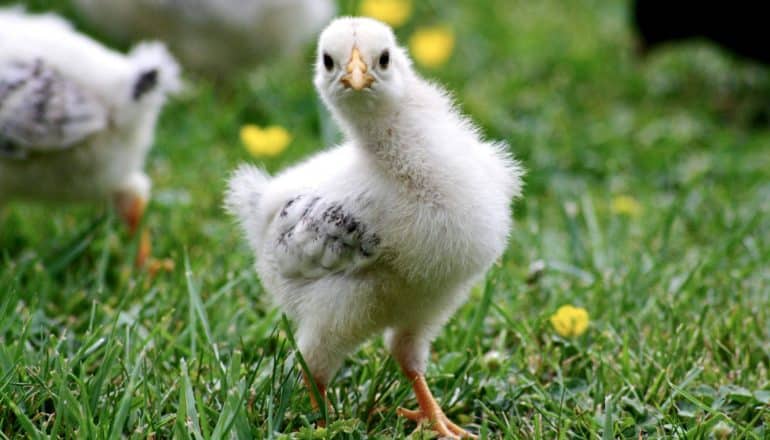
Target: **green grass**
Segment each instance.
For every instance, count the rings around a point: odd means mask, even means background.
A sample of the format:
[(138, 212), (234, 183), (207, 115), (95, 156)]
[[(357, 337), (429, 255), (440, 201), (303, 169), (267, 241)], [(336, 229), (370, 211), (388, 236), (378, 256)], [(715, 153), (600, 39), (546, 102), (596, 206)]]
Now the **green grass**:
[[(434, 343), (428, 380), (450, 416), (490, 438), (767, 438), (770, 434), (768, 365), (770, 361), (770, 78), (765, 69), (732, 59), (700, 43), (665, 50), (642, 62), (635, 59), (623, 1), (543, 2), (488, 0), (481, 2), (418, 2), (419, 13), (399, 33), (403, 42), (417, 25), (451, 22), (459, 42), (450, 64), (427, 74), (454, 90), (464, 110), (483, 126), (490, 138), (505, 139), (529, 170), (525, 197), (515, 205), (516, 228), (506, 254)], [(168, 438), (173, 436), (199, 438), (401, 438), (415, 428), (397, 417), (395, 407), (415, 405), (411, 390), (377, 338), (351, 355), (331, 385), (330, 429), (317, 432), (288, 330), (251, 269), (252, 256), (220, 206), (224, 179), (235, 163), (251, 160), (238, 142), (238, 128), (246, 122), (287, 126), (296, 138), (287, 153), (264, 164), (270, 171), (291, 164), (330, 142), (327, 119), (311, 88), (310, 51), (305, 61), (278, 63), (219, 85), (193, 79), (190, 92), (167, 106), (147, 168), (155, 182), (154, 198), (145, 222), (155, 236), (155, 256), (173, 258), (177, 269), (152, 278), (131, 268), (135, 244), (106, 207), (44, 207), (18, 203), (0, 214), (0, 438)], [(563, 303), (584, 306), (592, 316), (590, 330), (576, 339), (556, 336), (547, 318)], [(644, 208), (639, 216), (622, 216), (611, 211), (613, 197), (632, 195)], [(529, 274), (531, 263), (545, 262), (543, 273)]]

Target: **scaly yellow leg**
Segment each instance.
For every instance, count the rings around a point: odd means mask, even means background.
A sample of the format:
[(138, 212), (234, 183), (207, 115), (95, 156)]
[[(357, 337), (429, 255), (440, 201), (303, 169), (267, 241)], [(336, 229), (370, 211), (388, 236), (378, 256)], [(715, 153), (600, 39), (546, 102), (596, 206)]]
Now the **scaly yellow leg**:
[[(320, 412), (320, 405), (317, 401), (314, 394), (311, 380), (303, 371), (303, 378), (304, 382), (309, 394), (312, 408), (316, 412)], [(326, 386), (322, 384), (317, 381), (315, 381), (316, 386), (323, 400), (324, 404), (328, 407), (328, 403), (326, 397)], [(322, 428), (326, 426), (326, 421), (320, 418), (317, 422), (317, 426)]]
[(418, 410), (410, 410), (402, 408), (398, 408), (397, 413), (401, 416), (420, 424), (424, 423), (428, 423), (432, 429), (442, 437), (454, 439), (467, 438), (477, 438), (476, 436), (460, 427), (447, 418), (432, 394), (426, 382), (424, 375), (420, 373), (404, 371), (406, 375), (410, 380), (416, 396), (419, 408)]
[[(124, 193), (120, 193), (116, 195), (115, 204), (119, 215), (127, 227), (129, 234), (133, 235), (137, 232), (146, 208), (147, 202), (140, 197)], [(143, 268), (151, 254), (152, 248), (151, 237), (149, 231), (145, 229), (141, 234), (135, 260), (135, 266), (139, 268)]]

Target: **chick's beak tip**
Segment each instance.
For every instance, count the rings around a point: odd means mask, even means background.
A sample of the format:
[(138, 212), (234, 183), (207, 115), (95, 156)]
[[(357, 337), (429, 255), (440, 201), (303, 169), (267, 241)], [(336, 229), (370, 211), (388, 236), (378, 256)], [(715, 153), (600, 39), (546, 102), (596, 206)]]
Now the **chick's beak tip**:
[(352, 51), (350, 59), (346, 67), (347, 74), (342, 77), (341, 81), (346, 88), (351, 88), (354, 90), (359, 91), (370, 86), (374, 82), (374, 78), (368, 71), (368, 67), (365, 61), (362, 59), (361, 54), (358, 48), (354, 47)]

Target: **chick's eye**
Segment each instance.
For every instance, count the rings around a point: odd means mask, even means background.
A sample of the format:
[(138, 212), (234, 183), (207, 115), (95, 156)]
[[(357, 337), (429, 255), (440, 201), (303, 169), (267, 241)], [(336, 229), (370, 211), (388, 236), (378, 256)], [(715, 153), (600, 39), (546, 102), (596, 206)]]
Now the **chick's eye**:
[(324, 65), (328, 72), (332, 70), (334, 66), (334, 62), (332, 58), (329, 54), (325, 53), (323, 55), (323, 59)]
[(385, 50), (380, 56), (379, 60), (379, 64), (382, 69), (386, 69), (388, 67), (390, 60), (389, 50)]

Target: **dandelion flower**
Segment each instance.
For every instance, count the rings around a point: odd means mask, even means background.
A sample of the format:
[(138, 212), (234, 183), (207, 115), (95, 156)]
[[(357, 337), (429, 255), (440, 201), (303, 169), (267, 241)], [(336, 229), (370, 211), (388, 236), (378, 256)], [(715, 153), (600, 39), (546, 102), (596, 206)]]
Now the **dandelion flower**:
[(483, 356), (482, 361), (482, 365), (488, 370), (492, 371), (496, 371), (500, 369), (505, 360), (505, 358), (501, 352), (494, 350), (488, 352)]
[(564, 305), (557, 310), (555, 314), (550, 317), (550, 322), (558, 334), (564, 337), (574, 337), (582, 335), (587, 329), (589, 324), (589, 316), (587, 311), (583, 308), (570, 305)]
[(246, 149), (250, 154), (256, 157), (273, 157), (278, 155), (283, 152), (293, 139), (286, 129), (280, 126), (269, 126), (264, 128), (251, 124), (247, 124), (242, 127), (240, 131), (240, 138)]
[(429, 68), (436, 68), (445, 64), (450, 57), (454, 49), (455, 39), (453, 32), (448, 27), (438, 26), (439, 27), (422, 28), (417, 30), (410, 39), (410, 50), (412, 55), (417, 62), (422, 65)]
[(412, 11), (412, 4), (411, 0), (364, 0), (360, 6), (360, 15), (371, 17), (384, 22), (394, 27), (398, 27), (404, 24), (410, 18)]
[(615, 197), (612, 202), (612, 206), (611, 208), (612, 212), (619, 215), (623, 215), (631, 217), (638, 217), (642, 211), (642, 205), (634, 198), (627, 195), (621, 195)]

